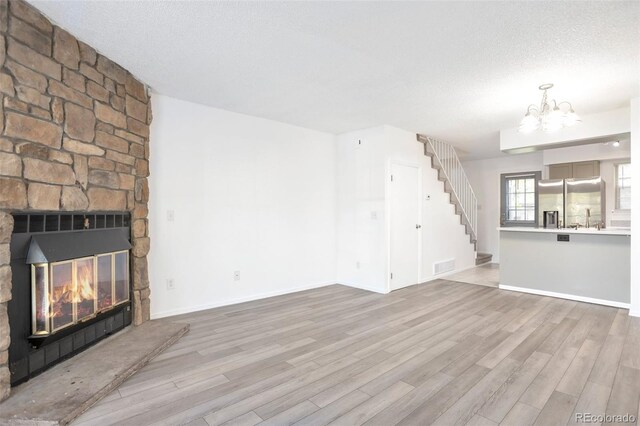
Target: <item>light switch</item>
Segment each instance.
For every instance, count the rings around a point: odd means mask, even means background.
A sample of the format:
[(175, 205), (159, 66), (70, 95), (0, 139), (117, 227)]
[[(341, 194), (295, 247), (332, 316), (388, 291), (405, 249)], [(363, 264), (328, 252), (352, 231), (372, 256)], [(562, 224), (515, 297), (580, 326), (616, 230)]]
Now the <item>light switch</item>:
[(172, 222), (173, 222), (175, 218), (175, 214), (174, 210), (167, 210), (167, 221)]

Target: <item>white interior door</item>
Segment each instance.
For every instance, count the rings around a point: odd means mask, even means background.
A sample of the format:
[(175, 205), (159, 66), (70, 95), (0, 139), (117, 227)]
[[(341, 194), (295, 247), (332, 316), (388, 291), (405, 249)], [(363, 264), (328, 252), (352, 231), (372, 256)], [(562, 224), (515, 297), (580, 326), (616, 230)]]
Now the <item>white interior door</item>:
[(420, 193), (421, 174), (419, 167), (391, 163), (390, 200), (390, 288), (392, 290), (419, 283), (420, 265), (421, 224)]

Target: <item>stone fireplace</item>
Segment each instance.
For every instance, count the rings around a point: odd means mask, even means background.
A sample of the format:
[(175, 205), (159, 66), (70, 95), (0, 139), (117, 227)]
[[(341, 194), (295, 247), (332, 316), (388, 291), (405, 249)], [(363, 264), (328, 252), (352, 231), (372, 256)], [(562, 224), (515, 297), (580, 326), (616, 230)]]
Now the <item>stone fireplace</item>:
[[(47, 341), (60, 340), (80, 326), (95, 324), (111, 316), (124, 326), (128, 316), (130, 322), (140, 324), (149, 319), (149, 287), (147, 269), (147, 255), (150, 243), (147, 218), (149, 159), (149, 128), (151, 113), (147, 87), (125, 69), (51, 22), (34, 8), (22, 0), (0, 0), (0, 401), (9, 395), (11, 382), (9, 366), (12, 361), (9, 351), (12, 333), (8, 306), (13, 297), (22, 297), (25, 284), (33, 310), (29, 314), (28, 338), (33, 350)], [(20, 234), (21, 218), (41, 215), (47, 227), (47, 218), (57, 218), (58, 227), (67, 218), (91, 218), (87, 234), (101, 230), (90, 228), (103, 220), (106, 232), (108, 217), (127, 217), (127, 226), (112, 227), (126, 233), (129, 246), (87, 253), (61, 258), (47, 249), (48, 233), (44, 232), (37, 243), (41, 253), (34, 248), (32, 262), (23, 264), (33, 280), (15, 282), (16, 272), (12, 266), (12, 236)], [(106, 327), (98, 326), (98, 333)]]

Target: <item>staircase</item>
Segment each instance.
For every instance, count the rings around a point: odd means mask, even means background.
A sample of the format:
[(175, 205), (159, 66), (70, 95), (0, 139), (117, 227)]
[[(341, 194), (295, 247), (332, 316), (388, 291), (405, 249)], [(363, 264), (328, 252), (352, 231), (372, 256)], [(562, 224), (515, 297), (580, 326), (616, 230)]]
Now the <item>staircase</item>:
[(476, 266), (491, 262), (492, 258), (492, 254), (480, 252), (476, 254)]
[(418, 134), (416, 139), (424, 145), (424, 154), (431, 158), (432, 167), (438, 172), (438, 179), (444, 183), (445, 192), (449, 194), (450, 198), (450, 202), (455, 208), (455, 213), (460, 216), (460, 223), (464, 226), (466, 235), (469, 235), (470, 243), (474, 245), (474, 249), (477, 253), (477, 216), (478, 204), (477, 199), (460, 161), (453, 146), (438, 140)]

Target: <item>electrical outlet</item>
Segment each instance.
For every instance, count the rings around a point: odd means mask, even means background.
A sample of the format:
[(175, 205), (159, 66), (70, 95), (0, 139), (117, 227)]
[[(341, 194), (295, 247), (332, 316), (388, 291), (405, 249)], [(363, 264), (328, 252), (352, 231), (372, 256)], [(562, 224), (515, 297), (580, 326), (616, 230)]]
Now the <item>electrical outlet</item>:
[(240, 279), (240, 271), (234, 271), (234, 281), (239, 281)]
[(175, 214), (174, 210), (167, 210), (167, 221), (172, 222), (173, 222), (175, 218)]
[(361, 264), (358, 260), (356, 263), (356, 269), (360, 269), (361, 265)]
[(370, 214), (370, 216), (372, 220), (376, 220), (378, 217), (377, 211), (371, 211)]
[(171, 278), (166, 280), (166, 284), (167, 290), (174, 290), (175, 288), (175, 282), (173, 278)]

